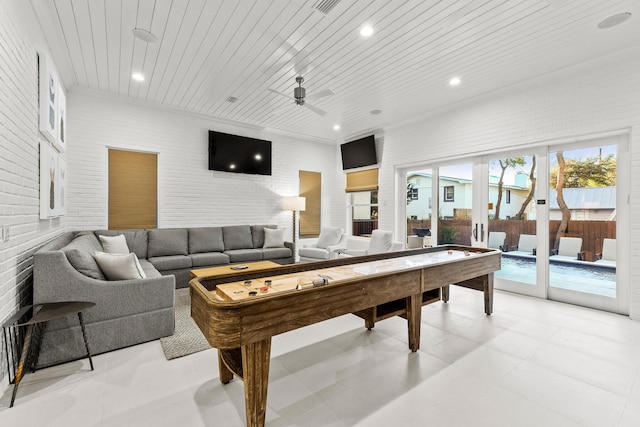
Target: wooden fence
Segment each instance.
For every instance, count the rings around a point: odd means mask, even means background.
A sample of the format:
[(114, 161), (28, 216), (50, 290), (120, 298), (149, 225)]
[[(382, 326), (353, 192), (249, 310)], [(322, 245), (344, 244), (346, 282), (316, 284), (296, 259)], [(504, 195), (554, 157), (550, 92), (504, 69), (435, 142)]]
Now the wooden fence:
[[(601, 253), (604, 238), (616, 238), (616, 221), (586, 221), (577, 220), (569, 222), (567, 232), (562, 236), (569, 237), (582, 237), (582, 249), (585, 253), (585, 259), (591, 261), (595, 260), (595, 255)], [(506, 231), (505, 245), (512, 247), (517, 245), (520, 234), (536, 234), (536, 220), (489, 220), (489, 231)], [(472, 237), (472, 220), (453, 219), (455, 220), (440, 220), (440, 225), (454, 227), (458, 233), (452, 243), (470, 245)], [(407, 235), (413, 235), (412, 228), (431, 228), (431, 220), (407, 220)], [(560, 220), (551, 220), (549, 231), (549, 245), (551, 249), (556, 248), (555, 241), (556, 233), (560, 224)], [(485, 229), (485, 242), (488, 235)]]

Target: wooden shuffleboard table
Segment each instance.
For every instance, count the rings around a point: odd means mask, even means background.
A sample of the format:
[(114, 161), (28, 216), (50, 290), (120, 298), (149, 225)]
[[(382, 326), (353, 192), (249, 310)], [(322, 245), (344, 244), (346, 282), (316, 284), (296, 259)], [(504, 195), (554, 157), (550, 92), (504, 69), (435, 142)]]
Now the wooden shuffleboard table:
[(487, 315), (491, 314), (493, 297), (493, 273), (501, 268), (501, 252), (497, 250), (447, 245), (435, 247), (301, 264), (283, 266), (248, 272), (240, 271), (208, 277), (196, 277), (190, 281), (191, 303), (191, 315), (211, 346), (218, 349), (220, 381), (224, 383), (231, 381), (234, 375), (244, 380), (246, 416), (248, 426), (263, 426), (265, 421), (271, 341), (272, 336), (349, 313), (363, 317), (367, 328), (372, 329), (377, 321), (397, 315), (407, 318), (410, 351), (416, 352), (419, 348), (421, 311), (423, 305), (440, 300), (449, 301), (449, 285), (453, 284), (484, 291), (484, 310)]

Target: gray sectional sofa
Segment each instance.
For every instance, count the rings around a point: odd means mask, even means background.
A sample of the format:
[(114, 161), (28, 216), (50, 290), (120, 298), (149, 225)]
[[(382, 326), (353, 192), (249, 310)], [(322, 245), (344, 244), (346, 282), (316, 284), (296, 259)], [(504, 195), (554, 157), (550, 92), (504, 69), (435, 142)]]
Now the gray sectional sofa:
[[(292, 243), (283, 241), (283, 247), (264, 248), (265, 238), (264, 228), (276, 228), (275, 225), (235, 226), (161, 229), (83, 231), (65, 233), (42, 247), (34, 254), (34, 303), (77, 300), (95, 302), (96, 306), (84, 312), (86, 331), (93, 355), (171, 335), (174, 331), (174, 289), (188, 286), (189, 273), (192, 269), (269, 259), (284, 264), (293, 262)], [(84, 346), (76, 315), (49, 322), (42, 340), (38, 366), (46, 366), (84, 357)], [(146, 278), (108, 281), (92, 255), (104, 250), (98, 236), (111, 236), (123, 234), (129, 250), (136, 255)]]

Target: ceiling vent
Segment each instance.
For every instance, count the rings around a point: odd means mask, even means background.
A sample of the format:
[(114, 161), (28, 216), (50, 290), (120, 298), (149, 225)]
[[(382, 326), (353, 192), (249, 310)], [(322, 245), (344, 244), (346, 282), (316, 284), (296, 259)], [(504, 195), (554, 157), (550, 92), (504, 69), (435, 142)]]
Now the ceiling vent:
[(323, 14), (327, 14), (330, 13), (341, 0), (319, 0), (314, 6), (315, 9), (323, 13)]

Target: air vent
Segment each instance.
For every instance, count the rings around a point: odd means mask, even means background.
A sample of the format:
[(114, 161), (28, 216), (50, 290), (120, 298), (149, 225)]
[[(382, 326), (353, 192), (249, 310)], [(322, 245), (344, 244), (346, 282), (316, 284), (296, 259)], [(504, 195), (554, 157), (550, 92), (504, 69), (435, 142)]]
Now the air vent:
[(238, 99), (238, 98), (231, 96), (227, 98), (226, 101), (230, 103), (235, 103)]
[(315, 4), (314, 8), (319, 11), (325, 14), (327, 14), (333, 10), (337, 4), (341, 1), (339, 0), (320, 0)]

